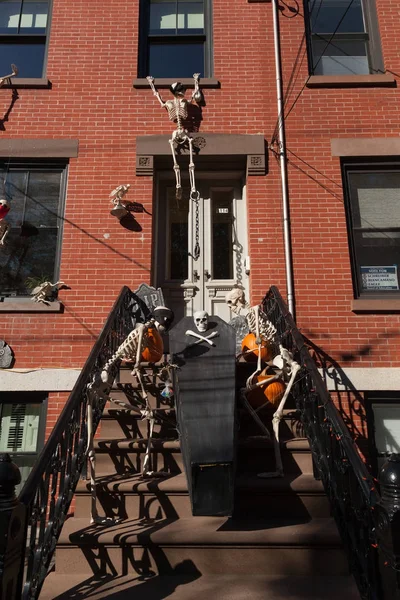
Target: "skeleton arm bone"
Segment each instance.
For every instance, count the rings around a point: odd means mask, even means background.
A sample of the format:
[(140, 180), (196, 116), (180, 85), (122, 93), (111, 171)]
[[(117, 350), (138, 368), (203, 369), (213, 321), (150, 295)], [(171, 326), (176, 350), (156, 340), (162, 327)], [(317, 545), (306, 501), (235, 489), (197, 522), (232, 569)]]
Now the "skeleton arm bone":
[(199, 87), (199, 73), (195, 73), (193, 74), (194, 84), (194, 89), (191, 97), (191, 101), (195, 103), (195, 99), (194, 99), (196, 92), (198, 92), (200, 88)]
[(155, 97), (156, 97), (160, 104), (162, 108), (165, 108), (166, 104), (162, 99), (159, 93), (155, 87), (154, 84), (154, 78), (150, 76), (149, 76), (145, 79), (147, 79)]

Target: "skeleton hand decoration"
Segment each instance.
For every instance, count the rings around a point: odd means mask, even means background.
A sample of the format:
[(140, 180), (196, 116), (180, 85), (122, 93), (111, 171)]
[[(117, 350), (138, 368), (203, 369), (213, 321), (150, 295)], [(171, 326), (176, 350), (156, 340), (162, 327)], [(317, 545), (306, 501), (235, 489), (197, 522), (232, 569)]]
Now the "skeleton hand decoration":
[[(162, 107), (167, 110), (170, 121), (176, 123), (176, 128), (169, 141), (172, 155), (176, 180), (176, 198), (181, 198), (182, 192), (180, 168), (176, 159), (175, 146), (180, 146), (187, 143), (189, 147), (189, 153), (190, 157), (189, 166), (189, 175), (191, 191), (191, 198), (196, 200), (197, 194), (195, 182), (193, 155), (193, 141), (183, 123), (188, 119), (188, 111), (189, 101), (185, 98), (186, 88), (181, 82), (175, 82), (170, 86), (170, 90), (175, 99), (164, 102), (161, 97), (154, 84), (154, 78), (148, 75), (147, 79), (154, 94)], [(200, 106), (205, 106), (204, 96), (199, 87), (199, 73), (193, 74), (194, 84), (194, 91), (191, 98), (191, 102), (194, 102)]]
[(128, 210), (126, 208), (126, 204), (129, 202), (123, 198), (129, 190), (131, 184), (122, 184), (113, 190), (109, 195), (110, 201), (115, 207), (109, 213), (115, 216), (120, 220), (124, 216), (128, 214)]
[(15, 64), (11, 64), (12, 73), (4, 76), (0, 78), (0, 87), (6, 82), (8, 82), (9, 85), (11, 83), (10, 80), (13, 76), (14, 77), (18, 75), (18, 69)]
[(9, 226), (4, 219), (8, 213), (10, 209), (9, 205), (5, 199), (1, 199), (0, 202), (0, 246), (5, 246), (5, 240), (9, 232)]

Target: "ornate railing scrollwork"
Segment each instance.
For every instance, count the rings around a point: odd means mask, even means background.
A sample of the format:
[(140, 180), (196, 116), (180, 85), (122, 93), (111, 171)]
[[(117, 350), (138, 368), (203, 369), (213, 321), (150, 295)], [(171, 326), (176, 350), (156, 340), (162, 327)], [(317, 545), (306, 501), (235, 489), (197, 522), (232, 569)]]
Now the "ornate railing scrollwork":
[[(21, 543), (21, 552), (10, 559), (10, 548), (12, 536), (8, 527), (9, 535), (5, 534), (6, 540), (3, 551), (5, 563), (0, 561), (0, 598), (6, 600), (34, 600), (38, 598), (45, 578), (52, 563), (55, 547), (68, 511), (76, 487), (86, 462), (87, 438), (87, 404), (89, 387), (98, 377), (104, 366), (133, 328), (141, 308), (138, 303), (138, 298), (125, 286), (121, 292), (90, 354), (55, 426), (46, 444), (20, 494), (17, 507), (10, 507), (10, 524), (13, 518), (12, 511), (18, 512), (19, 526), (25, 536), (25, 543)], [(106, 399), (100, 395), (93, 394), (93, 423), (95, 431), (101, 418)], [(9, 587), (10, 579), (14, 585)], [(13, 589), (11, 595), (7, 590)], [(0, 496), (2, 487), (0, 480)]]
[[(400, 551), (395, 538), (400, 538), (399, 518), (400, 514), (400, 456), (397, 461), (398, 477), (396, 490), (392, 488), (381, 498), (377, 484), (362, 460), (352, 437), (330, 396), (303, 337), (298, 329), (277, 288), (271, 287), (262, 304), (264, 312), (277, 329), (282, 344), (291, 352), (302, 367), (292, 391), (312, 452), (316, 477), (322, 480), (335, 519), (348, 555), (350, 567), (358, 586), (361, 598), (365, 600), (393, 600), (400, 597), (396, 571), (399, 565)], [(383, 489), (382, 469), (379, 480)], [(393, 478), (393, 469), (387, 479)], [(397, 519), (397, 536), (394, 523)]]

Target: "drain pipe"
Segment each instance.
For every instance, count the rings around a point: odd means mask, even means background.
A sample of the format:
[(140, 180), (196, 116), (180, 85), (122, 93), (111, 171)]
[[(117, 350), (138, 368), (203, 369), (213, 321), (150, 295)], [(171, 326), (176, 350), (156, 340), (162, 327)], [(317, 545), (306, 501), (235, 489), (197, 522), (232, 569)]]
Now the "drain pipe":
[(284, 110), (283, 87), (282, 74), (280, 34), (278, 0), (272, 0), (273, 16), (274, 44), (276, 72), (277, 101), (278, 107), (278, 132), (279, 156), (281, 175), (283, 219), (285, 259), (286, 272), (287, 294), (288, 308), (295, 320), (295, 306), (293, 276), (292, 259), (292, 252), (290, 222), (289, 197), (287, 162)]

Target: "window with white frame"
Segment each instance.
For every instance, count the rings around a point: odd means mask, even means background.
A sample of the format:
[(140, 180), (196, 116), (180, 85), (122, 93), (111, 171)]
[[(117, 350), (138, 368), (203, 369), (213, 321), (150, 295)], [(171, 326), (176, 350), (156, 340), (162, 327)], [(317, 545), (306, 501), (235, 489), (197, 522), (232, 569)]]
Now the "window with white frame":
[(398, 296), (400, 292), (400, 164), (391, 164), (379, 163), (371, 164), (344, 163), (343, 166), (350, 247), (352, 263), (355, 297), (385, 297)]
[(66, 167), (65, 163), (32, 163), (24, 162), (20, 163), (7, 161), (0, 164), (0, 198), (5, 198), (10, 208), (5, 220), (10, 227), (5, 243), (0, 253), (0, 296), (28, 296), (34, 287), (48, 280), (54, 282), (58, 279), (62, 231), (62, 221), (64, 206)]
[(359, 75), (383, 72), (383, 65), (375, 4), (375, 0), (307, 0), (306, 7), (308, 30), (308, 39), (310, 71), (312, 75)]
[(44, 439), (45, 410), (47, 397), (42, 393), (29, 392), (25, 393), (9, 392), (0, 394), (0, 453), (7, 453), (11, 456), (12, 460), (20, 469), (22, 481), (18, 489), (22, 487), (28, 476), (43, 445)]
[(211, 0), (141, 0), (140, 25), (141, 36), (139, 58), (139, 75), (143, 77), (150, 75), (156, 78), (181, 78), (192, 77), (193, 73), (199, 73), (203, 77), (211, 76), (211, 31), (210, 6)]
[(18, 78), (40, 78), (44, 76), (50, 5), (50, 0), (0, 0), (0, 76), (10, 73), (10, 65), (15, 64), (18, 68)]

